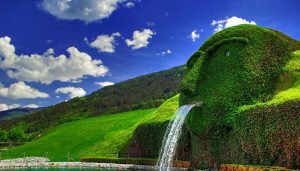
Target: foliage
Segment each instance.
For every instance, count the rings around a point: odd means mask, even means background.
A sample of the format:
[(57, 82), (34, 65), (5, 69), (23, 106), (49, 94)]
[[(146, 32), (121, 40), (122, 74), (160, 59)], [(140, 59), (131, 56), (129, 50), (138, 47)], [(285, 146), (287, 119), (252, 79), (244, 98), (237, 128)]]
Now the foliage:
[(285, 166), (289, 168), (300, 168), (300, 146), (299, 142), (300, 136), (300, 131), (299, 127), (300, 123), (300, 100), (295, 101), (290, 101), (281, 104), (263, 107), (256, 107), (246, 111), (241, 112), (237, 117), (234, 127), (233, 136), (231, 137), (233, 142), (231, 149), (236, 149), (239, 151), (239, 155), (234, 155), (232, 161), (239, 163), (243, 161), (247, 163), (263, 165), (274, 165)]
[[(179, 94), (164, 102), (157, 110), (156, 110), (145, 120), (138, 126), (134, 132), (133, 138), (132, 138), (131, 142), (134, 141), (138, 143), (141, 151), (144, 156), (154, 157), (158, 157), (158, 155), (162, 142), (165, 131), (170, 120), (174, 115), (174, 113), (178, 107), (179, 95)], [(123, 150), (124, 151), (128, 150), (127, 149), (127, 148)]]
[(222, 164), (219, 169), (221, 171), (233, 171), (231, 170), (240, 171), (253, 171), (251, 170), (260, 171), (267, 171), (265, 170), (272, 171), (291, 171), (291, 170), (284, 167), (275, 167), (263, 166), (249, 165), (245, 165), (229, 164)]
[(7, 134), (7, 138), (12, 141), (15, 142), (27, 142), (25, 141), (29, 140), (29, 136), (19, 127), (15, 127), (11, 129), (10, 129)]
[[(129, 112), (114, 114), (108, 114), (90, 118), (83, 119), (60, 125), (52, 129), (50, 133), (36, 140), (14, 148), (6, 152), (1, 153), (3, 158), (21, 157), (25, 151), (27, 156), (47, 156), (52, 161), (68, 161), (68, 153), (70, 153), (70, 157), (76, 161), (77, 161), (82, 157), (117, 157), (119, 152), (127, 143), (132, 136), (134, 131), (138, 124), (150, 116), (154, 109), (147, 109), (145, 110), (138, 110)], [(20, 155), (18, 157), (14, 154)]]
[[(28, 133), (40, 132), (42, 133), (47, 129), (57, 125), (76, 120), (87, 117), (96, 116), (103, 114), (124, 112), (133, 110), (157, 107), (167, 99), (178, 93), (178, 85), (182, 78), (185, 71), (185, 66), (180, 66), (168, 70), (142, 76), (126, 81), (118, 83), (113, 86), (109, 86), (95, 92), (88, 96), (79, 98), (75, 98), (67, 102), (63, 102), (61, 103), (30, 115), (6, 121), (0, 121), (0, 127), (8, 129), (20, 122), (26, 122), (29, 126)], [(34, 134), (38, 135), (41, 133), (36, 133)]]
[(180, 105), (192, 103), (196, 101), (202, 101), (204, 105), (192, 109), (186, 121), (191, 141), (193, 163), (194, 167), (213, 168), (216, 164), (227, 163), (278, 165), (294, 168), (300, 168), (299, 163), (299, 141), (300, 81), (300, 51), (294, 51), (300, 48), (300, 43), (277, 31), (252, 25), (239, 25), (219, 32), (210, 37), (190, 59), (187, 63), (187, 72), (180, 85)]
[(7, 131), (2, 129), (0, 129), (0, 142), (6, 142), (8, 140), (7, 135)]
[(275, 87), (283, 67), (291, 57), (291, 52), (297, 47), (295, 41), (282, 36), (269, 29), (250, 25), (241, 25), (229, 28), (217, 33), (206, 41), (199, 50), (202, 55), (198, 56), (198, 60), (194, 60), (194, 65), (189, 64), (187, 72), (180, 86), (181, 91), (180, 104), (192, 103), (195, 101), (203, 101), (203, 106), (192, 110), (188, 118), (188, 125), (190, 130), (199, 135), (205, 131), (209, 130), (209, 126), (218, 124), (222, 125), (226, 113), (235, 110), (237, 107), (248, 104), (253, 104), (257, 102), (269, 100), (275, 92)]

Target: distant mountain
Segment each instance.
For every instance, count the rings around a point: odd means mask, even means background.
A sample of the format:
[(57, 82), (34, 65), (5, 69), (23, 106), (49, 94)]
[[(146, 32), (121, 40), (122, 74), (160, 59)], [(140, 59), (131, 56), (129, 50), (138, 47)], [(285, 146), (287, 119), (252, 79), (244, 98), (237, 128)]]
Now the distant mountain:
[(39, 107), (41, 108), (18, 108), (2, 111), (0, 111), (0, 120), (7, 120), (12, 119), (23, 116), (34, 113), (35, 112), (45, 109), (44, 107)]
[(18, 123), (23, 122), (27, 123), (28, 127), (27, 132), (40, 132), (40, 131), (56, 125), (80, 119), (86, 117), (96, 116), (103, 114), (124, 112), (139, 109), (144, 109), (157, 107), (167, 99), (175, 95), (179, 92), (179, 84), (181, 81), (186, 70), (186, 65), (176, 67), (166, 70), (142, 76), (118, 83), (112, 86), (105, 87), (91, 94), (91, 95), (79, 98), (75, 98), (69, 101), (58, 104), (41, 111), (36, 112), (32, 114), (5, 121), (0, 121), (0, 127), (4, 128), (8, 128)]

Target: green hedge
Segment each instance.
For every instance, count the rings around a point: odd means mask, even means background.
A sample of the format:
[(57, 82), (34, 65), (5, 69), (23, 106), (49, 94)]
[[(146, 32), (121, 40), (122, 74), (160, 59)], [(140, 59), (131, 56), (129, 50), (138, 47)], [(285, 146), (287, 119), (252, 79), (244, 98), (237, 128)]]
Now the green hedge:
[(212, 131), (204, 133), (200, 136), (192, 135), (192, 145), (193, 165), (197, 168), (202, 169), (213, 168), (217, 165), (227, 163), (249, 165), (281, 166), (293, 169), (300, 169), (300, 127), (300, 100), (295, 100), (272, 106), (260, 106), (251, 108), (240, 113), (238, 115), (233, 126), (229, 127), (225, 125), (216, 125), (210, 129)]
[(270, 165), (285, 166), (291, 168), (300, 168), (300, 100), (296, 100), (273, 106), (263, 107), (257, 107), (243, 112), (238, 115), (234, 128), (232, 139), (233, 144), (231, 148), (239, 152), (234, 154), (234, 161), (245, 164), (249, 163), (257, 165)]
[(226, 44), (238, 42), (246, 45), (250, 42), (249, 41), (247, 38), (239, 37), (230, 37), (232, 38), (223, 39), (215, 43), (208, 48), (207, 48), (206, 52), (209, 54), (210, 54), (216, 51), (217, 49), (217, 48), (221, 47), (221, 46)]

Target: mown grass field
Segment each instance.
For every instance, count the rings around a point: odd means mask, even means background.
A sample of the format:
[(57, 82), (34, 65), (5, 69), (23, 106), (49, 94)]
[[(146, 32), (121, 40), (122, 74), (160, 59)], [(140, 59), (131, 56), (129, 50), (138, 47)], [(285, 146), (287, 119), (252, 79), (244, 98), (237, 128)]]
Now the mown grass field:
[(79, 161), (80, 157), (116, 157), (118, 152), (127, 144), (137, 126), (151, 116), (155, 109), (147, 109), (145, 110), (139, 110), (115, 114), (102, 115), (98, 117), (84, 119), (72, 122), (57, 126), (48, 134), (36, 140), (2, 153), (2, 158), (7, 158), (24, 157), (24, 151), (26, 156), (47, 156), (52, 161), (67, 161), (69, 152), (70, 157), (76, 161)]

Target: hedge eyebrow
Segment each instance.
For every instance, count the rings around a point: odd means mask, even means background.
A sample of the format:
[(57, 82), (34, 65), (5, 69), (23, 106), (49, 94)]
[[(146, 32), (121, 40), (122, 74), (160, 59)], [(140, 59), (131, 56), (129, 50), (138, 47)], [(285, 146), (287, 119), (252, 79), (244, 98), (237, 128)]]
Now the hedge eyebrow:
[(195, 52), (188, 60), (186, 64), (188, 67), (193, 65), (194, 62), (199, 58), (205, 54), (205, 52), (201, 50), (199, 50)]
[(206, 53), (209, 54), (213, 53), (214, 51), (223, 45), (229, 43), (239, 42), (243, 44), (247, 45), (249, 44), (249, 40), (247, 38), (241, 37), (230, 37), (232, 38), (223, 39), (215, 43), (206, 49)]

